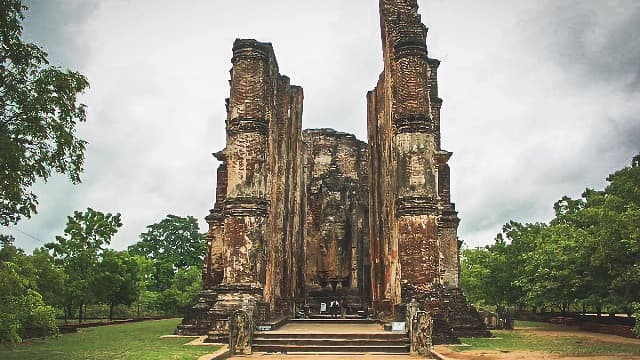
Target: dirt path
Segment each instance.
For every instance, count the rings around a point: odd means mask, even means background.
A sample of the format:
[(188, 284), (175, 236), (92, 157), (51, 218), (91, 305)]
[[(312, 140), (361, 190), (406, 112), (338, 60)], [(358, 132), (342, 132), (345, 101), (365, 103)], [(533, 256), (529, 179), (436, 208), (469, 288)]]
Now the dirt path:
[(436, 350), (441, 354), (452, 360), (522, 360), (526, 359), (547, 360), (583, 360), (587, 359), (594, 360), (635, 360), (640, 359), (638, 356), (612, 355), (608, 356), (565, 356), (554, 354), (541, 352), (519, 351), (499, 352), (501, 351), (466, 351), (461, 353), (455, 352), (450, 348), (437, 346)]
[(526, 334), (533, 334), (539, 336), (558, 336), (569, 337), (573, 336), (580, 337), (585, 337), (598, 342), (607, 343), (632, 344), (640, 345), (640, 339), (625, 338), (625, 337), (614, 335), (597, 333), (581, 330), (577, 327), (562, 327), (543, 329), (545, 328), (531, 328), (523, 327), (516, 330)]
[[(563, 360), (583, 360), (587, 359), (602, 360), (629, 360), (633, 359), (640, 360), (640, 356), (628, 355), (586, 356), (569, 356), (552, 353), (516, 350), (510, 351), (474, 350), (460, 352), (455, 352), (451, 347), (445, 346), (436, 346), (435, 349), (441, 354), (452, 360), (514, 360), (529, 359), (552, 360), (562, 359)], [(633, 339), (612, 335), (589, 332), (581, 330), (576, 327), (559, 327), (550, 329), (538, 328), (519, 328), (515, 330), (521, 333), (529, 335), (534, 335), (540, 337), (576, 337), (585, 338), (594, 343), (598, 343), (636, 345), (640, 348), (640, 339)]]

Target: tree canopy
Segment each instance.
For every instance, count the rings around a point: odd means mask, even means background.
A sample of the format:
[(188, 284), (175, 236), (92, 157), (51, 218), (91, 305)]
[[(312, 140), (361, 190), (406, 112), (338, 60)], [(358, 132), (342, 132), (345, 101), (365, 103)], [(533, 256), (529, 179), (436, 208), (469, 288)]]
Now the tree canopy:
[(504, 226), (502, 234), (498, 234), (494, 244), (481, 248), (464, 250), (462, 256), (462, 285), (472, 301), (489, 305), (511, 305), (553, 308), (566, 312), (571, 305), (599, 313), (603, 311), (631, 313), (635, 302), (640, 303), (640, 156), (635, 156), (631, 166), (615, 172), (607, 178), (608, 184), (604, 190), (586, 189), (579, 200), (564, 196), (554, 204), (555, 216), (549, 223), (525, 224), (510, 222)]
[(90, 86), (85, 76), (75, 71), (63, 70), (48, 63), (46, 51), (34, 44), (22, 41), (22, 24), (26, 7), (18, 0), (1, 0), (0, 8), (0, 104), (2, 108), (0, 114), (0, 225), (16, 223), (23, 217), (29, 217), (36, 211), (37, 197), (30, 189), (38, 179), (47, 180), (53, 172), (66, 174), (73, 183), (79, 183), (83, 165), (86, 142), (76, 137), (76, 124), (86, 121), (86, 106), (78, 102), (78, 96)]
[(199, 232), (197, 220), (193, 216), (183, 217), (172, 215), (168, 215), (158, 223), (147, 226), (148, 231), (140, 235), (140, 241), (128, 248), (132, 254), (151, 258), (154, 262), (154, 272), (152, 279), (151, 290), (162, 291), (170, 287), (174, 276), (178, 270), (187, 270), (194, 266), (200, 271), (202, 267), (204, 257), (206, 253), (206, 246), (205, 235)]
[(0, 304), (3, 308), (0, 312), (0, 344), (20, 342), (27, 330), (39, 330), (40, 335), (56, 334), (58, 330), (56, 325), (55, 308), (44, 303), (42, 295), (37, 290), (38, 277), (34, 262), (19, 249), (9, 243), (4, 243), (0, 249)]
[(92, 278), (96, 274), (98, 263), (102, 260), (103, 254), (115, 234), (122, 225), (119, 214), (104, 213), (88, 208), (86, 212), (75, 211), (73, 215), (68, 217), (68, 221), (64, 231), (64, 236), (57, 236), (56, 242), (45, 244), (46, 248), (50, 249), (56, 261), (64, 270), (67, 275), (65, 286), (65, 309), (69, 314), (73, 306), (78, 306), (80, 310), (79, 321), (82, 321), (82, 314), (83, 306), (95, 295), (90, 291)]

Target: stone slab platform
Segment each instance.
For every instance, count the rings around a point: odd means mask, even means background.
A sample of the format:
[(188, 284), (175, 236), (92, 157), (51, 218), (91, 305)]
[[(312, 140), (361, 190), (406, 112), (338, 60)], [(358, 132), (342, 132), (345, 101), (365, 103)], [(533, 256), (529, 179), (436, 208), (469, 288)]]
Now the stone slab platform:
[(289, 354), (280, 354), (258, 353), (250, 355), (235, 356), (227, 359), (232, 360), (261, 359), (262, 360), (318, 360), (319, 358), (322, 360), (326, 359), (327, 360), (331, 359), (340, 360), (368, 359), (377, 360), (386, 360), (415, 359), (408, 354), (351, 354), (327, 353), (320, 355), (316, 353), (304, 354), (305, 353)]
[(334, 320), (333, 322), (327, 323), (299, 322), (290, 322), (276, 330), (264, 332), (257, 332), (256, 336), (263, 334), (344, 334), (369, 334), (374, 333), (389, 334), (389, 331), (384, 331), (383, 326), (377, 323), (368, 323), (360, 324), (344, 323)]

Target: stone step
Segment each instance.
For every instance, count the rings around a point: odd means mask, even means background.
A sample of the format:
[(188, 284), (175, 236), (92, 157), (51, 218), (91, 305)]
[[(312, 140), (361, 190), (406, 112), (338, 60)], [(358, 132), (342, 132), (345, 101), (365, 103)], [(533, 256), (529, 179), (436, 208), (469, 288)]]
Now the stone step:
[(362, 346), (356, 345), (283, 345), (271, 344), (263, 345), (253, 343), (253, 352), (270, 352), (291, 353), (295, 352), (320, 353), (369, 353), (400, 354), (407, 354), (409, 351), (409, 345), (380, 345), (374, 346), (364, 345)]
[(409, 340), (405, 333), (377, 332), (343, 333), (302, 332), (264, 332), (256, 333), (253, 343), (253, 349), (257, 352), (268, 352), (297, 353), (301, 352), (318, 353), (371, 353), (394, 354), (406, 354), (409, 350)]
[(299, 319), (288, 319), (289, 323), (311, 323), (309, 324), (318, 323), (322, 323), (345, 324), (373, 324), (379, 322), (373, 319), (355, 318), (344, 318), (346, 319), (336, 318), (338, 319), (327, 317), (329, 318), (321, 317), (323, 318)]
[(391, 346), (404, 346), (408, 343), (407, 339), (390, 340), (386, 339), (364, 339), (350, 338), (346, 339), (328, 338), (283, 338), (271, 339), (257, 338), (253, 340), (253, 345), (277, 345), (316, 346), (364, 346), (368, 347)]
[(333, 315), (327, 314), (311, 314), (308, 316), (312, 319), (331, 319), (335, 320), (354, 319), (366, 319), (362, 316), (353, 314), (344, 315), (346, 316), (343, 319), (340, 314), (336, 317), (331, 316)]
[(352, 339), (365, 340), (378, 340), (397, 341), (404, 340), (408, 341), (407, 335), (403, 333), (395, 333), (391, 332), (385, 333), (379, 332), (381, 333), (293, 333), (271, 332), (256, 332), (254, 339), (347, 339), (354, 340)]

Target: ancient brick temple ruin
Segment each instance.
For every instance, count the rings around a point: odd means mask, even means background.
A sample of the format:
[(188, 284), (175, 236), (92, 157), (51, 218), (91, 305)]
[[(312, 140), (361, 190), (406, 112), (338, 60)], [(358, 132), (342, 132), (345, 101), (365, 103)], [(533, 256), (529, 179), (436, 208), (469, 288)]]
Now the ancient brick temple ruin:
[(475, 310), (468, 305), (459, 287), (459, 250), (461, 242), (457, 237), (458, 217), (450, 197), (450, 170), (447, 164), (451, 154), (440, 147), (440, 110), (443, 102), (438, 96), (437, 70), (440, 62), (428, 56), (426, 41), (427, 29), (421, 22), (416, 0), (379, 0), (384, 67), (376, 87), (368, 93), (368, 144), (352, 135), (328, 129), (302, 130), (303, 88), (290, 84), (289, 78), (281, 74), (271, 44), (250, 40), (236, 40), (233, 46), (230, 96), (227, 100), (226, 147), (214, 155), (221, 163), (218, 169), (215, 205), (208, 217), (208, 252), (203, 273), (203, 291), (200, 299), (178, 329), (181, 334), (208, 334), (213, 341), (227, 337), (229, 313), (249, 303), (257, 309), (257, 323), (266, 323), (275, 318), (291, 317), (305, 303), (318, 312), (320, 303), (336, 297), (347, 299), (353, 308), (363, 310), (384, 321), (403, 319), (406, 305), (414, 298), (434, 319), (434, 343), (456, 342), (456, 336), (484, 334), (482, 321)]

